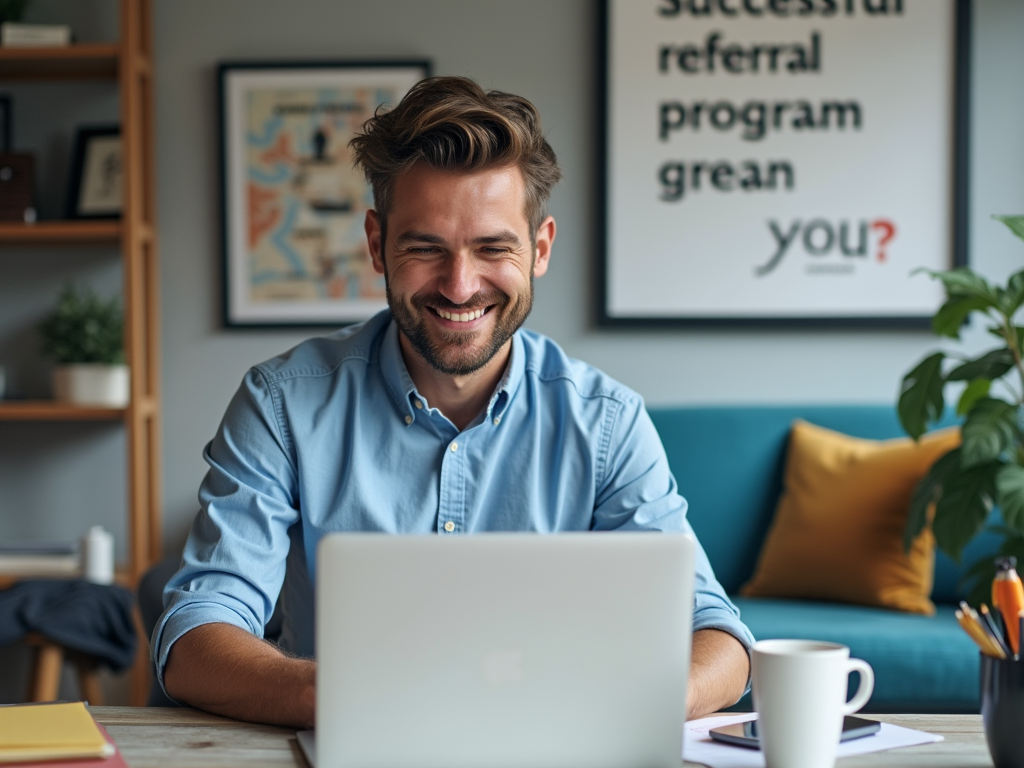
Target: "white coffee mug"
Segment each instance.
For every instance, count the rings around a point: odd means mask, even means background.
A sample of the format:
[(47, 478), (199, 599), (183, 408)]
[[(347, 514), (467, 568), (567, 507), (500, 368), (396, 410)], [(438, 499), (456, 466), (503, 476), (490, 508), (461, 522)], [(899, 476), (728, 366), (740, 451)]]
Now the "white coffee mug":
[[(758, 714), (758, 733), (767, 768), (833, 768), (840, 739), (843, 717), (859, 710), (866, 704), (873, 690), (874, 672), (866, 661), (849, 658), (849, 648), (838, 644), (818, 641), (776, 639), (755, 642), (752, 655), (752, 674), (754, 707)], [(848, 677), (851, 671), (860, 672), (860, 686), (851, 700), (846, 702)]]

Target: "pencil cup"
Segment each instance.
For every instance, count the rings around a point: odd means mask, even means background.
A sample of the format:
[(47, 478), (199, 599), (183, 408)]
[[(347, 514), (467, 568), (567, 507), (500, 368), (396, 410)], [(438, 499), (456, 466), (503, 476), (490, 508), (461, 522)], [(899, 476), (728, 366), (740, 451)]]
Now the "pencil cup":
[(1024, 660), (1000, 659), (981, 653), (981, 711), (986, 739), (995, 768), (1024, 768), (1024, 751), (1021, 747), (1021, 734), (1024, 729)]

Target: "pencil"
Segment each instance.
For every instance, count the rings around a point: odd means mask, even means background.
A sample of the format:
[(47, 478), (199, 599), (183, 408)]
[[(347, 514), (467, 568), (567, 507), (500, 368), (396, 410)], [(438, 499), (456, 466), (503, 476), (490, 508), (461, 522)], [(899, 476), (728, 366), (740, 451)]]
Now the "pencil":
[(964, 631), (971, 637), (984, 653), (997, 658), (1005, 659), (1006, 655), (1000, 646), (995, 644), (984, 631), (979, 623), (968, 614), (966, 614), (959, 609), (955, 613), (957, 619)]

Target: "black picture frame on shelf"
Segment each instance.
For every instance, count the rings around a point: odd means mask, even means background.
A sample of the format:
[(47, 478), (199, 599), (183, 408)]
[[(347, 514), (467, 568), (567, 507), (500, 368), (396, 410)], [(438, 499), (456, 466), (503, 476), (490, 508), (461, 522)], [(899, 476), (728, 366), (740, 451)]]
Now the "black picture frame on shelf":
[(12, 101), (10, 97), (6, 95), (0, 94), (0, 153), (9, 153), (12, 151), (13, 141), (12, 130), (13, 132)]
[(431, 74), (431, 63), (425, 59), (320, 61), (224, 62), (218, 68), (222, 183), (223, 321), (227, 328), (334, 327), (364, 320), (386, 306), (384, 278), (373, 271), (363, 233), (364, 212), (372, 206), (372, 193), (361, 172), (352, 167), (347, 142), (379, 106), (394, 106), (415, 83)]
[(81, 126), (77, 132), (72, 158), (71, 171), (65, 214), (68, 219), (117, 219), (121, 217), (123, 206), (123, 170), (120, 126), (116, 125)]
[[(970, 46), (971, 0), (931, 0), (926, 3), (880, 3), (877, 14), (859, 3), (808, 6), (804, 13), (765, 3), (764, 17), (738, 3), (738, 14), (677, 2), (600, 0), (600, 174), (597, 320), (606, 327), (928, 328), (945, 295), (940, 284), (914, 269), (946, 270), (967, 264)], [(908, 50), (914, 50), (914, 67), (903, 66)]]

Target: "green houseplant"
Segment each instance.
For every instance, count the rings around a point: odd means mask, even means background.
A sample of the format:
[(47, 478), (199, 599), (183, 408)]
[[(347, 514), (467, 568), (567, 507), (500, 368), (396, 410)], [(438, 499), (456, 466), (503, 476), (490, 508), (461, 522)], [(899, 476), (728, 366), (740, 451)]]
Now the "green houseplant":
[[(947, 299), (933, 318), (932, 327), (937, 335), (959, 340), (962, 326), (971, 315), (981, 320), (997, 346), (976, 357), (941, 351), (928, 355), (904, 377), (897, 409), (904, 430), (916, 439), (943, 416), (946, 406), (945, 392), (951, 385), (963, 387), (956, 404), (956, 412), (962, 419), (962, 445), (939, 458), (915, 489), (904, 535), (906, 550), (929, 522), (930, 510), (934, 507), (932, 526), (937, 546), (959, 563), (965, 546), (984, 528), (993, 504), (999, 507), (1003, 524), (994, 528), (1002, 540), (998, 554), (1015, 556), (1024, 563), (1024, 353), (1024, 328), (1020, 316), (1024, 303), (1024, 269), (1011, 276), (1005, 286), (991, 284), (969, 268), (928, 273), (943, 283)], [(996, 569), (991, 557), (981, 559), (967, 570), (971, 603), (989, 602), (988, 589)], [(1016, 235), (1024, 240), (1024, 216), (995, 216)]]
[(43, 353), (55, 361), (54, 388), (57, 399), (78, 403), (122, 407), (128, 403), (128, 372), (124, 362), (123, 339), (123, 313), (118, 299), (103, 300), (90, 290), (67, 286), (60, 295), (55, 310), (39, 325)]

